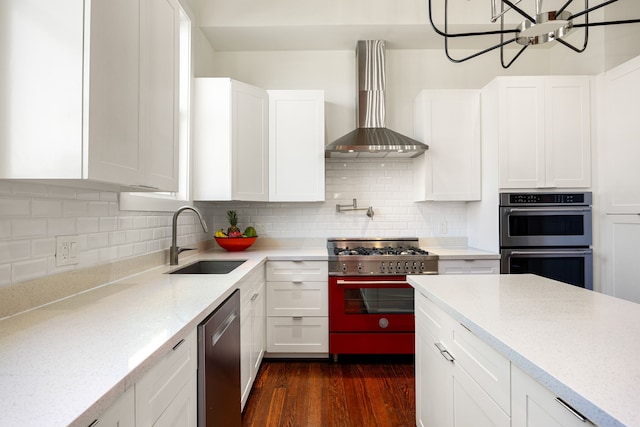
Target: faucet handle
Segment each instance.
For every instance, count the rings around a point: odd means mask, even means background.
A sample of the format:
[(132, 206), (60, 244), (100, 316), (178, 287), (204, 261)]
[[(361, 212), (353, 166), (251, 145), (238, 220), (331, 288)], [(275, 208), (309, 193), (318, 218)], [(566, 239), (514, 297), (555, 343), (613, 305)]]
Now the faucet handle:
[(179, 247), (178, 250), (178, 254), (184, 251), (193, 250), (195, 250), (195, 248), (187, 248)]

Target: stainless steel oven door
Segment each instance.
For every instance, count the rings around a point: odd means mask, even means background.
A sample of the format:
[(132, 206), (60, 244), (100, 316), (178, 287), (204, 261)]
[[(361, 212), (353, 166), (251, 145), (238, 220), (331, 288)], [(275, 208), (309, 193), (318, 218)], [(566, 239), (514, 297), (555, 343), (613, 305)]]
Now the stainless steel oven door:
[(580, 206), (578, 207), (500, 207), (500, 247), (569, 247), (580, 246), (587, 247), (592, 244), (592, 212), (590, 206)]
[(516, 274), (531, 273), (591, 290), (593, 289), (593, 253), (591, 249), (585, 248), (530, 248), (526, 249), (501, 249), (501, 274)]

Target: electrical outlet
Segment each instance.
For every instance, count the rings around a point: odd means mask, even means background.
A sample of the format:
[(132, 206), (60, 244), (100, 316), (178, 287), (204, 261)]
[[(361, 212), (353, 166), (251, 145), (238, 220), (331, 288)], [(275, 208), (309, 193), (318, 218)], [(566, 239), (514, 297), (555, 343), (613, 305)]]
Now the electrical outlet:
[(439, 221), (438, 226), (438, 233), (443, 235), (446, 234), (447, 234), (447, 222), (445, 221)]
[(264, 224), (260, 223), (256, 223), (255, 226), (256, 232), (258, 235), (259, 236), (263, 236), (265, 233), (265, 228)]
[(71, 265), (78, 264), (78, 254), (79, 250), (78, 245), (78, 236), (56, 236), (56, 267), (61, 266)]

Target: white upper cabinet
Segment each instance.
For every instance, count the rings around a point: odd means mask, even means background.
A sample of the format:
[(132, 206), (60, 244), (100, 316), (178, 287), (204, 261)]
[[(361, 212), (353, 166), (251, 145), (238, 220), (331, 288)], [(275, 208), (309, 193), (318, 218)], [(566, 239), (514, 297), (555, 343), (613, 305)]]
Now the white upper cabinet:
[(640, 109), (640, 56), (607, 72), (604, 76), (604, 108), (602, 112), (602, 116), (604, 123), (604, 140), (598, 146), (600, 161), (602, 187), (605, 193), (603, 199), (605, 212), (617, 214), (623, 213), (636, 214), (640, 213), (640, 169), (637, 164), (640, 157), (640, 127), (638, 123), (638, 113)]
[(268, 96), (265, 90), (227, 78), (196, 78), (195, 83), (194, 118), (194, 149), (193, 200), (226, 200), (267, 201), (269, 196), (268, 175)]
[(481, 131), (480, 92), (475, 90), (424, 90), (416, 97), (414, 105), (414, 118), (415, 138), (430, 146), (424, 155), (414, 159), (414, 201), (466, 201), (481, 200)]
[(22, 179), (86, 180), (134, 187), (140, 189), (177, 190), (177, 132), (179, 37), (179, 6), (175, 0), (101, 0), (81, 1), (9, 0), (2, 3), (2, 15), (12, 17), (0, 32), (0, 44), (8, 47), (1, 63), (6, 76), (2, 89), (4, 101), (0, 107), (0, 127), (4, 129), (0, 143), (0, 178)]
[(269, 90), (269, 201), (325, 201), (325, 165), (324, 92), (315, 90)]
[(591, 78), (579, 76), (569, 77), (498, 77), (498, 103), (497, 122), (499, 142), (500, 188), (587, 188), (591, 186), (591, 119), (590, 86)]

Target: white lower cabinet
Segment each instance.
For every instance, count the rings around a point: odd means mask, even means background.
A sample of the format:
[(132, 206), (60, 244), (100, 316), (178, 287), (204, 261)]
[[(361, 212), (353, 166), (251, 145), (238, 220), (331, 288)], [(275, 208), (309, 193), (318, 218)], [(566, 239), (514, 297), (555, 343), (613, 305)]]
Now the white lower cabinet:
[(423, 427), (468, 426), (558, 427), (593, 426), (590, 422), (565, 403), (560, 401), (553, 393), (487, 344), (442, 310), (420, 292), (416, 292), (416, 353), (415, 358), (416, 424)]
[(111, 427), (135, 427), (135, 400), (134, 387), (131, 387), (96, 420), (90, 426)]
[(438, 260), (438, 275), (449, 274), (500, 274), (500, 261), (491, 259), (457, 259), (455, 260)]
[(136, 427), (151, 426), (174, 426), (178, 425), (188, 427), (197, 425), (197, 341), (196, 328), (182, 341), (178, 342), (174, 348), (166, 355), (139, 381), (135, 385), (135, 423)]
[(537, 426), (552, 427), (593, 426), (593, 424), (562, 402), (549, 390), (515, 365), (512, 365), (512, 416), (513, 426), (524, 427), (533, 427)]
[(418, 426), (510, 426), (510, 362), (481, 341), (437, 307), (417, 291), (416, 299), (416, 421)]
[(265, 344), (265, 297), (264, 293), (265, 285), (265, 266), (260, 266), (243, 279), (239, 286), (241, 298), (240, 316), (241, 352), (241, 408), (243, 409), (247, 401), (261, 363), (264, 354)]
[(266, 303), (267, 329), (266, 333), (267, 343), (267, 353), (280, 355), (293, 355), (300, 354), (306, 357), (311, 354), (328, 354), (328, 265), (326, 261), (269, 261), (267, 265), (267, 282)]

